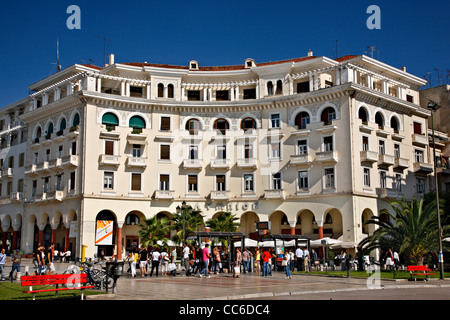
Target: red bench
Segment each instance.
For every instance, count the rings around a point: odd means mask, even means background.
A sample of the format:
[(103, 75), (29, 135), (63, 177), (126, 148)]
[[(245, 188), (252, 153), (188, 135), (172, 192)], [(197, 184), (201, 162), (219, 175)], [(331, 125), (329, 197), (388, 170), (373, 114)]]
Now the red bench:
[(419, 275), (425, 275), (427, 279), (429, 279), (429, 275), (434, 275), (436, 274), (430, 271), (433, 271), (427, 268), (429, 267), (425, 266), (407, 266), (407, 271), (410, 272), (411, 280), (413, 275), (414, 277), (414, 281), (416, 281), (416, 277)]
[[(96, 287), (89, 285), (81, 285), (87, 283), (87, 278), (86, 274), (57, 274), (53, 275), (47, 275), (25, 276), (21, 276), (21, 284), (23, 287), (28, 286), (30, 289), (22, 292), (27, 293), (33, 293), (33, 300), (35, 300), (36, 293), (43, 292), (55, 292), (55, 296), (59, 291), (72, 290), (81, 290), (81, 300), (85, 299), (84, 298), (84, 289), (90, 289)], [(43, 289), (33, 290), (33, 286), (46, 286), (49, 285), (57, 285), (53, 288), (47, 288)], [(60, 284), (65, 286), (61, 288), (58, 287)]]

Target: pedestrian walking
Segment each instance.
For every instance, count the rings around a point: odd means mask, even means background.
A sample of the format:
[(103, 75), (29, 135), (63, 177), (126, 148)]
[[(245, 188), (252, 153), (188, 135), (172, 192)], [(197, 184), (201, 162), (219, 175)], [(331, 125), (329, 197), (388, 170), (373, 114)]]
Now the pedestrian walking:
[(398, 252), (396, 251), (393, 252), (393, 257), (395, 268), (398, 271), (400, 261)]
[(147, 276), (146, 271), (148, 255), (148, 253), (145, 247), (141, 247), (141, 251), (139, 253), (139, 266), (141, 273), (141, 277)]
[(239, 248), (237, 248), (236, 251), (236, 256), (235, 261), (233, 267), (233, 277), (239, 277), (240, 272), (240, 268), (242, 261), (242, 254)]
[(286, 279), (291, 279), (290, 264), (291, 255), (290, 254), (288, 250), (286, 250), (282, 261), (282, 266), (286, 267), (285, 268)]
[(6, 260), (6, 256), (5, 249), (2, 249), (0, 255), (0, 267), (1, 277), (1, 281), (5, 281), (5, 272)]
[(242, 253), (242, 257), (243, 271), (245, 273), (249, 272), (250, 262), (252, 255), (249, 251), (246, 247)]
[(139, 260), (139, 255), (136, 248), (133, 248), (132, 250), (130, 260), (129, 258), (130, 263), (131, 273), (131, 277), (134, 278), (136, 277), (136, 267)]
[(270, 267), (269, 263), (271, 259), (271, 254), (270, 254), (268, 249), (264, 249), (261, 258), (263, 265), (262, 272), (262, 276), (265, 277), (269, 275), (269, 267)]
[(156, 278), (158, 275), (159, 266), (161, 258), (161, 253), (160, 253), (158, 248), (156, 248), (153, 250), (152, 257), (152, 264), (151, 268), (150, 277), (154, 276), (153, 275), (153, 272), (156, 268)]
[(254, 272), (259, 274), (260, 272), (261, 274), (261, 254), (258, 247), (257, 249), (256, 247), (255, 255), (255, 259)]
[(201, 250), (201, 254), (203, 262), (203, 268), (200, 272), (199, 274), (200, 278), (202, 277), (202, 273), (205, 273), (205, 277), (207, 278), (211, 278), (210, 277), (208, 273), (208, 268), (209, 260), (211, 256), (208, 249), (209, 245), (210, 244), (206, 243), (204, 248)]
[(177, 252), (175, 247), (174, 246), (170, 252), (170, 255), (168, 269), (169, 274), (173, 276), (176, 276), (176, 266)]
[(164, 248), (163, 248), (160, 259), (161, 263), (161, 276), (167, 277), (168, 267), (169, 261), (170, 259), (166, 249)]
[(390, 247), (389, 249), (386, 253), (386, 259), (385, 266), (385, 270), (392, 270), (393, 268), (394, 263), (394, 259), (393, 255), (392, 250)]
[(297, 261), (297, 271), (302, 271), (303, 269), (303, 251), (299, 246), (296, 250), (296, 253), (295, 253)]
[(190, 262), (189, 255), (191, 251), (189, 247), (185, 241), (183, 244), (183, 259), (186, 275), (187, 276), (189, 276), (191, 272), (191, 266)]
[(46, 274), (50, 275), (50, 274), (54, 273), (55, 269), (53, 261), (53, 253), (54, 243), (52, 243), (45, 253), (45, 260), (46, 270)]
[(9, 276), (10, 279), (13, 279), (14, 273), (15, 270), (18, 273), (20, 273), (20, 271), (21, 257), (19, 249), (16, 249), (12, 255), (11, 257), (12, 263), (12, 268), (10, 273)]

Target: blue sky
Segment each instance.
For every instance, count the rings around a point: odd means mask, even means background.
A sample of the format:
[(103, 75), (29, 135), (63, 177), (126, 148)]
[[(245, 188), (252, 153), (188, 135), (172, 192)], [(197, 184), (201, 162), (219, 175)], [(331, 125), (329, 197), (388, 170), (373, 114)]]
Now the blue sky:
[[(101, 66), (103, 62), (103, 37), (110, 39), (106, 47), (107, 54), (114, 53), (117, 62), (148, 62), (187, 65), (189, 60), (197, 60), (201, 66), (243, 64), (246, 58), (253, 58), (258, 63), (306, 56), (308, 49), (312, 49), (315, 56), (336, 57), (336, 40), (338, 40), (338, 56), (350, 54), (364, 54), (368, 46), (375, 46), (374, 57), (395, 67), (406, 66), (408, 72), (422, 77), (428, 72), (433, 72), (432, 86), (437, 84), (437, 68), (443, 73), (450, 69), (449, 56), (450, 0), (408, 1), (372, 1), (362, 0), (320, 1), (290, 0), (268, 1), (217, 0), (165, 1), (141, 0), (111, 1), (54, 0), (50, 1), (3, 1), (0, 11), (0, 33), (1, 37), (0, 66), (2, 73), (0, 80), (0, 107), (4, 107), (29, 95), (28, 86), (56, 72), (56, 38), (60, 43), (60, 58), (63, 69), (75, 63), (89, 63)], [(65, 12), (70, 5), (78, 5), (81, 11), (81, 30), (69, 30), (65, 24), (70, 15)], [(377, 5), (381, 10), (381, 30), (369, 30), (365, 24), (370, 15), (365, 12), (370, 5)]]

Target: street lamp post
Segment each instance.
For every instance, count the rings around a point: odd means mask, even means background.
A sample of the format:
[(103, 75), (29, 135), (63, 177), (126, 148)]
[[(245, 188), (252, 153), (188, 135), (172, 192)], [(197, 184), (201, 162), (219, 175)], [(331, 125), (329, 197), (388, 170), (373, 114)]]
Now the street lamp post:
[(192, 212), (192, 208), (191, 207), (187, 205), (185, 201), (183, 201), (181, 207), (179, 206), (176, 207), (176, 212), (182, 216), (183, 229), (182, 234), (182, 242), (184, 242), (185, 238), (185, 221), (187, 214)]
[(435, 186), (436, 200), (436, 204), (438, 220), (438, 227), (439, 247), (439, 251), (438, 262), (440, 266), (440, 279), (443, 280), (444, 278), (443, 252), (442, 245), (441, 227), (440, 214), (439, 197), (438, 184), (437, 169), (437, 165), (435, 147), (434, 121), (434, 114), (440, 107), (435, 101), (430, 100), (428, 104), (428, 108), (431, 109), (432, 131), (433, 148), (434, 168)]

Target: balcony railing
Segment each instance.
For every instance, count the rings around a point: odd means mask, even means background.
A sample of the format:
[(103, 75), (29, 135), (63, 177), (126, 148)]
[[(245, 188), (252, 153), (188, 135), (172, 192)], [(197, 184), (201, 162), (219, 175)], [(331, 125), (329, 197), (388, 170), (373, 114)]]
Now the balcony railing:
[(213, 200), (229, 200), (230, 196), (230, 191), (211, 191), (210, 198)]
[(188, 169), (192, 169), (201, 170), (202, 166), (202, 159), (184, 159), (183, 162), (183, 167), (185, 170)]
[(424, 147), (428, 145), (428, 143), (427, 139), (425, 135), (417, 134), (412, 134), (412, 143), (415, 145), (422, 146)]
[(394, 166), (395, 168), (404, 169), (409, 167), (409, 160), (404, 158), (395, 158), (394, 161)]
[(282, 189), (268, 189), (270, 190), (265, 190), (264, 198), (267, 199), (285, 199), (285, 191)]
[(312, 156), (308, 154), (294, 154), (296, 155), (291, 155), (291, 158), (290, 163), (293, 165), (299, 166), (304, 165), (311, 165), (312, 161)]
[(414, 162), (413, 165), (413, 172), (416, 173), (429, 174), (433, 172), (433, 165), (431, 164), (419, 162)]
[(212, 169), (229, 169), (230, 167), (230, 160), (228, 159), (213, 159), (210, 164)]
[(155, 199), (164, 200), (172, 200), (174, 197), (174, 193), (176, 193), (172, 190), (156, 190), (155, 193)]
[(378, 153), (371, 151), (366, 150), (360, 152), (361, 162), (368, 162), (373, 163), (378, 161)]
[(327, 151), (323, 152), (317, 152), (316, 155), (315, 161), (318, 162), (338, 162), (338, 155), (336, 151)]
[(237, 167), (240, 168), (257, 168), (257, 162), (256, 158), (242, 158), (237, 160)]
[(394, 157), (390, 155), (383, 154), (379, 154), (378, 159), (378, 164), (381, 165), (389, 166), (394, 165)]
[(127, 166), (130, 167), (145, 167), (147, 166), (146, 162), (147, 158), (145, 157), (135, 157), (129, 156), (127, 160)]
[(120, 164), (120, 157), (116, 155), (109, 155), (101, 154), (100, 157), (99, 161), (100, 165), (106, 165), (119, 166)]

